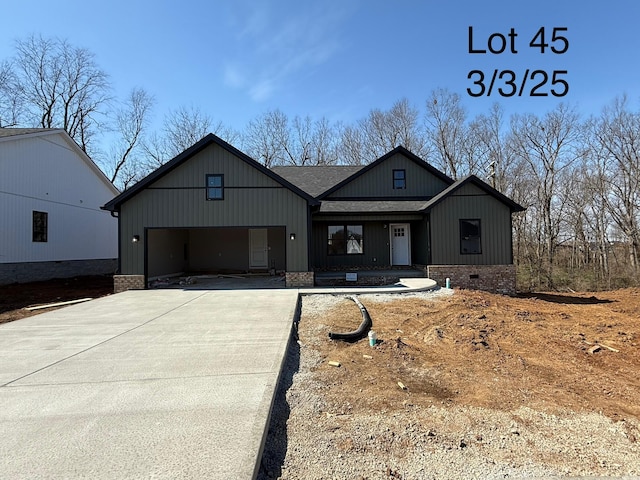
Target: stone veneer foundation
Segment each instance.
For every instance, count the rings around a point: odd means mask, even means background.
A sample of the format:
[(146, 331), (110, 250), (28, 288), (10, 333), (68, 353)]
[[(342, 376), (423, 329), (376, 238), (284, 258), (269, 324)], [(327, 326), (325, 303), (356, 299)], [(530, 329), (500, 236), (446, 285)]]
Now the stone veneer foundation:
[(515, 265), (431, 265), (427, 267), (427, 276), (435, 281), (441, 286), (445, 286), (446, 282), (446, 277), (450, 279), (451, 287), (454, 288), (458, 287), (470, 289), (474, 289), (512, 295), (516, 293), (516, 272)]
[(314, 287), (314, 272), (285, 272), (285, 283), (286, 287)]
[(114, 275), (114, 293), (118, 293), (123, 292), (129, 290), (140, 290), (145, 288), (144, 275)]

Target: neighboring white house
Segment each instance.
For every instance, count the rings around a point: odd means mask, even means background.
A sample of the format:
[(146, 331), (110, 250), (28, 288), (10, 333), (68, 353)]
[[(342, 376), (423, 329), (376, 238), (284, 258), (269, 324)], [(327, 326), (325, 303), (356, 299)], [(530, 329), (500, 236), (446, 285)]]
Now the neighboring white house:
[(117, 219), (99, 208), (120, 193), (96, 165), (63, 129), (32, 129), (0, 128), (0, 284), (17, 283), (82, 275), (114, 273), (117, 267)]

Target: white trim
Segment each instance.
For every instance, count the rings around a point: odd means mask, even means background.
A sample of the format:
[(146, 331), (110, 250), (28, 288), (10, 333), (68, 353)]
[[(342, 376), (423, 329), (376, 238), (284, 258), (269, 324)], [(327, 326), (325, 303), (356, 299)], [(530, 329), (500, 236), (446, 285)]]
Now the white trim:
[(407, 240), (407, 250), (408, 248), (407, 256), (408, 264), (397, 264), (400, 265), (411, 265), (411, 240), (410, 223), (390, 223), (389, 226), (389, 232), (390, 262), (391, 266), (394, 266), (393, 259), (393, 227), (405, 227), (406, 236)]

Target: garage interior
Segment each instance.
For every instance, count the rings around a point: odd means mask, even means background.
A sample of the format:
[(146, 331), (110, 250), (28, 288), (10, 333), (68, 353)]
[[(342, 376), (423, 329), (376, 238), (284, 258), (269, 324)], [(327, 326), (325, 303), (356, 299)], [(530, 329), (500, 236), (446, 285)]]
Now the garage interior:
[(284, 272), (286, 268), (286, 228), (282, 227), (218, 227), (196, 228), (151, 228), (146, 230), (146, 277), (148, 281), (162, 277), (185, 275), (234, 274), (256, 274), (260, 273), (275, 275)]

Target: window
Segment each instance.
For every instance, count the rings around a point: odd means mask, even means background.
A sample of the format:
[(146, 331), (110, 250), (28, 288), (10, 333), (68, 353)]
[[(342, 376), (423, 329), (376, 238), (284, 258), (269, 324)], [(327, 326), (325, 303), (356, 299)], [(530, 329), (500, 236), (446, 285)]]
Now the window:
[(363, 253), (363, 225), (332, 225), (328, 227), (328, 255), (361, 254)]
[(34, 242), (47, 242), (48, 222), (48, 213), (46, 212), (33, 211), (33, 217), (32, 240)]
[(406, 189), (406, 171), (403, 169), (394, 169), (393, 172), (393, 189)]
[(344, 227), (345, 226), (328, 226), (328, 255), (336, 255), (345, 254)]
[(224, 200), (223, 190), (224, 192), (224, 176), (221, 174), (210, 174), (206, 176), (206, 182), (207, 186), (206, 191), (206, 196), (207, 200)]
[(460, 254), (482, 254), (481, 245), (481, 232), (480, 225), (481, 223), (479, 219), (461, 219), (459, 223), (460, 225)]

